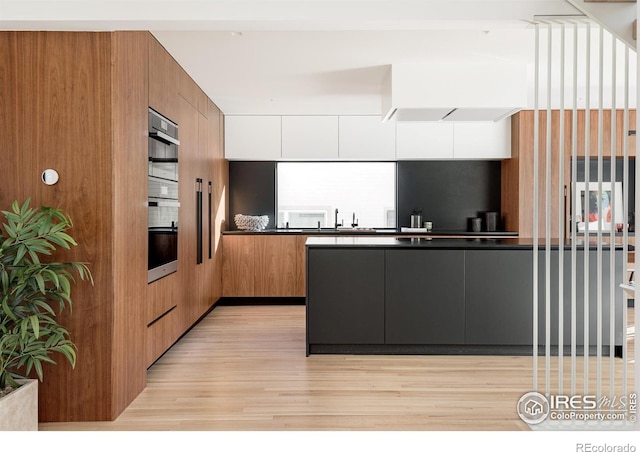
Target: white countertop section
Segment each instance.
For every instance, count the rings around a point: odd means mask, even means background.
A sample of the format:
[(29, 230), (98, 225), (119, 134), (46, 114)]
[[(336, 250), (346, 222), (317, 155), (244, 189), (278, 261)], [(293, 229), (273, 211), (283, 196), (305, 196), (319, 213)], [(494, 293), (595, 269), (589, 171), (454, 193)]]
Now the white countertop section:
[(351, 246), (392, 245), (396, 245), (398, 241), (393, 237), (374, 237), (370, 236), (362, 237), (354, 237), (309, 237), (306, 241), (306, 245), (330, 245)]

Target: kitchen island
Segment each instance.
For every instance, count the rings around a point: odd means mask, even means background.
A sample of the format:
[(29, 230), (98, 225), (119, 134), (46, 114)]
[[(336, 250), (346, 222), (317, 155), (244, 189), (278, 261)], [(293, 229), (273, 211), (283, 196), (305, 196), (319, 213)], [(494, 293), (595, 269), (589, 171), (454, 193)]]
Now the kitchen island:
[[(307, 281), (306, 300), (307, 312), (306, 353), (491, 354), (533, 354), (533, 243), (531, 239), (507, 238), (472, 238), (322, 237), (311, 237), (306, 240)], [(596, 353), (597, 285), (596, 245), (579, 242), (576, 246), (577, 265), (576, 280), (577, 353), (583, 353), (584, 333), (582, 328), (585, 300), (585, 252), (589, 258), (588, 282), (589, 334), (589, 353)], [(555, 354), (558, 347), (558, 312), (559, 308), (558, 253), (564, 253), (563, 302), (564, 327), (563, 342), (567, 353), (571, 342), (571, 246), (550, 246), (552, 268), (550, 286), (551, 337), (550, 346)], [(626, 277), (622, 248), (616, 245), (614, 276), (615, 353), (620, 356), (623, 340), (622, 312), (624, 297), (618, 285)], [(609, 265), (610, 247), (604, 244), (602, 251), (602, 316), (603, 327), (602, 353), (609, 352)], [(540, 352), (544, 352), (545, 339), (544, 326), (546, 301), (544, 275), (545, 249), (543, 241), (539, 245), (539, 323), (538, 327)]]

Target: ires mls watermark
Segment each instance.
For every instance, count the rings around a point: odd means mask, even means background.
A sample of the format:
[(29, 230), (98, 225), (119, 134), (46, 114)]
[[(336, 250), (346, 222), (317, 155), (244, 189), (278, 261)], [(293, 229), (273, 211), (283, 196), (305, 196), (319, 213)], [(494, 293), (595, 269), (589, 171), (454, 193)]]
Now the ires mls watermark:
[(537, 392), (528, 392), (519, 399), (517, 406), (517, 413), (523, 421), (532, 425), (538, 424), (546, 420), (597, 421), (627, 421), (632, 423), (636, 422), (637, 406), (637, 396), (634, 392), (626, 396), (603, 396), (599, 397), (592, 395), (554, 395), (546, 396)]

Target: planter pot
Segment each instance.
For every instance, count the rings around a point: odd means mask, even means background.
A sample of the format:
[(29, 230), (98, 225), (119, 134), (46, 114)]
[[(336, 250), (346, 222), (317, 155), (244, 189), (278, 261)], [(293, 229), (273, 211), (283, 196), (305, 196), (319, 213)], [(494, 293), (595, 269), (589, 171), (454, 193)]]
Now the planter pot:
[(0, 398), (0, 431), (13, 431), (26, 430), (33, 431), (38, 430), (38, 380), (34, 379), (32, 380), (26, 380), (20, 387), (4, 397)]

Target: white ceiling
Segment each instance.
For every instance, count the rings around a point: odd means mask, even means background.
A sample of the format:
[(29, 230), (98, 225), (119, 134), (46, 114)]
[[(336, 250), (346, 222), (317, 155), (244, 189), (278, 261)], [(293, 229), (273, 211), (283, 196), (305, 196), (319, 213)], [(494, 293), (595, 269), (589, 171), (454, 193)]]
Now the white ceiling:
[(572, 15), (578, 12), (564, 0), (512, 0), (492, 1), (470, 0), (234, 0), (183, 1), (171, 0), (72, 0), (68, 1), (0, 0), (0, 29), (90, 30), (150, 30), (225, 114), (380, 114), (381, 82), (388, 65), (399, 62), (422, 61), (505, 61), (524, 62), (533, 67), (534, 37), (531, 22), (539, 16)]

